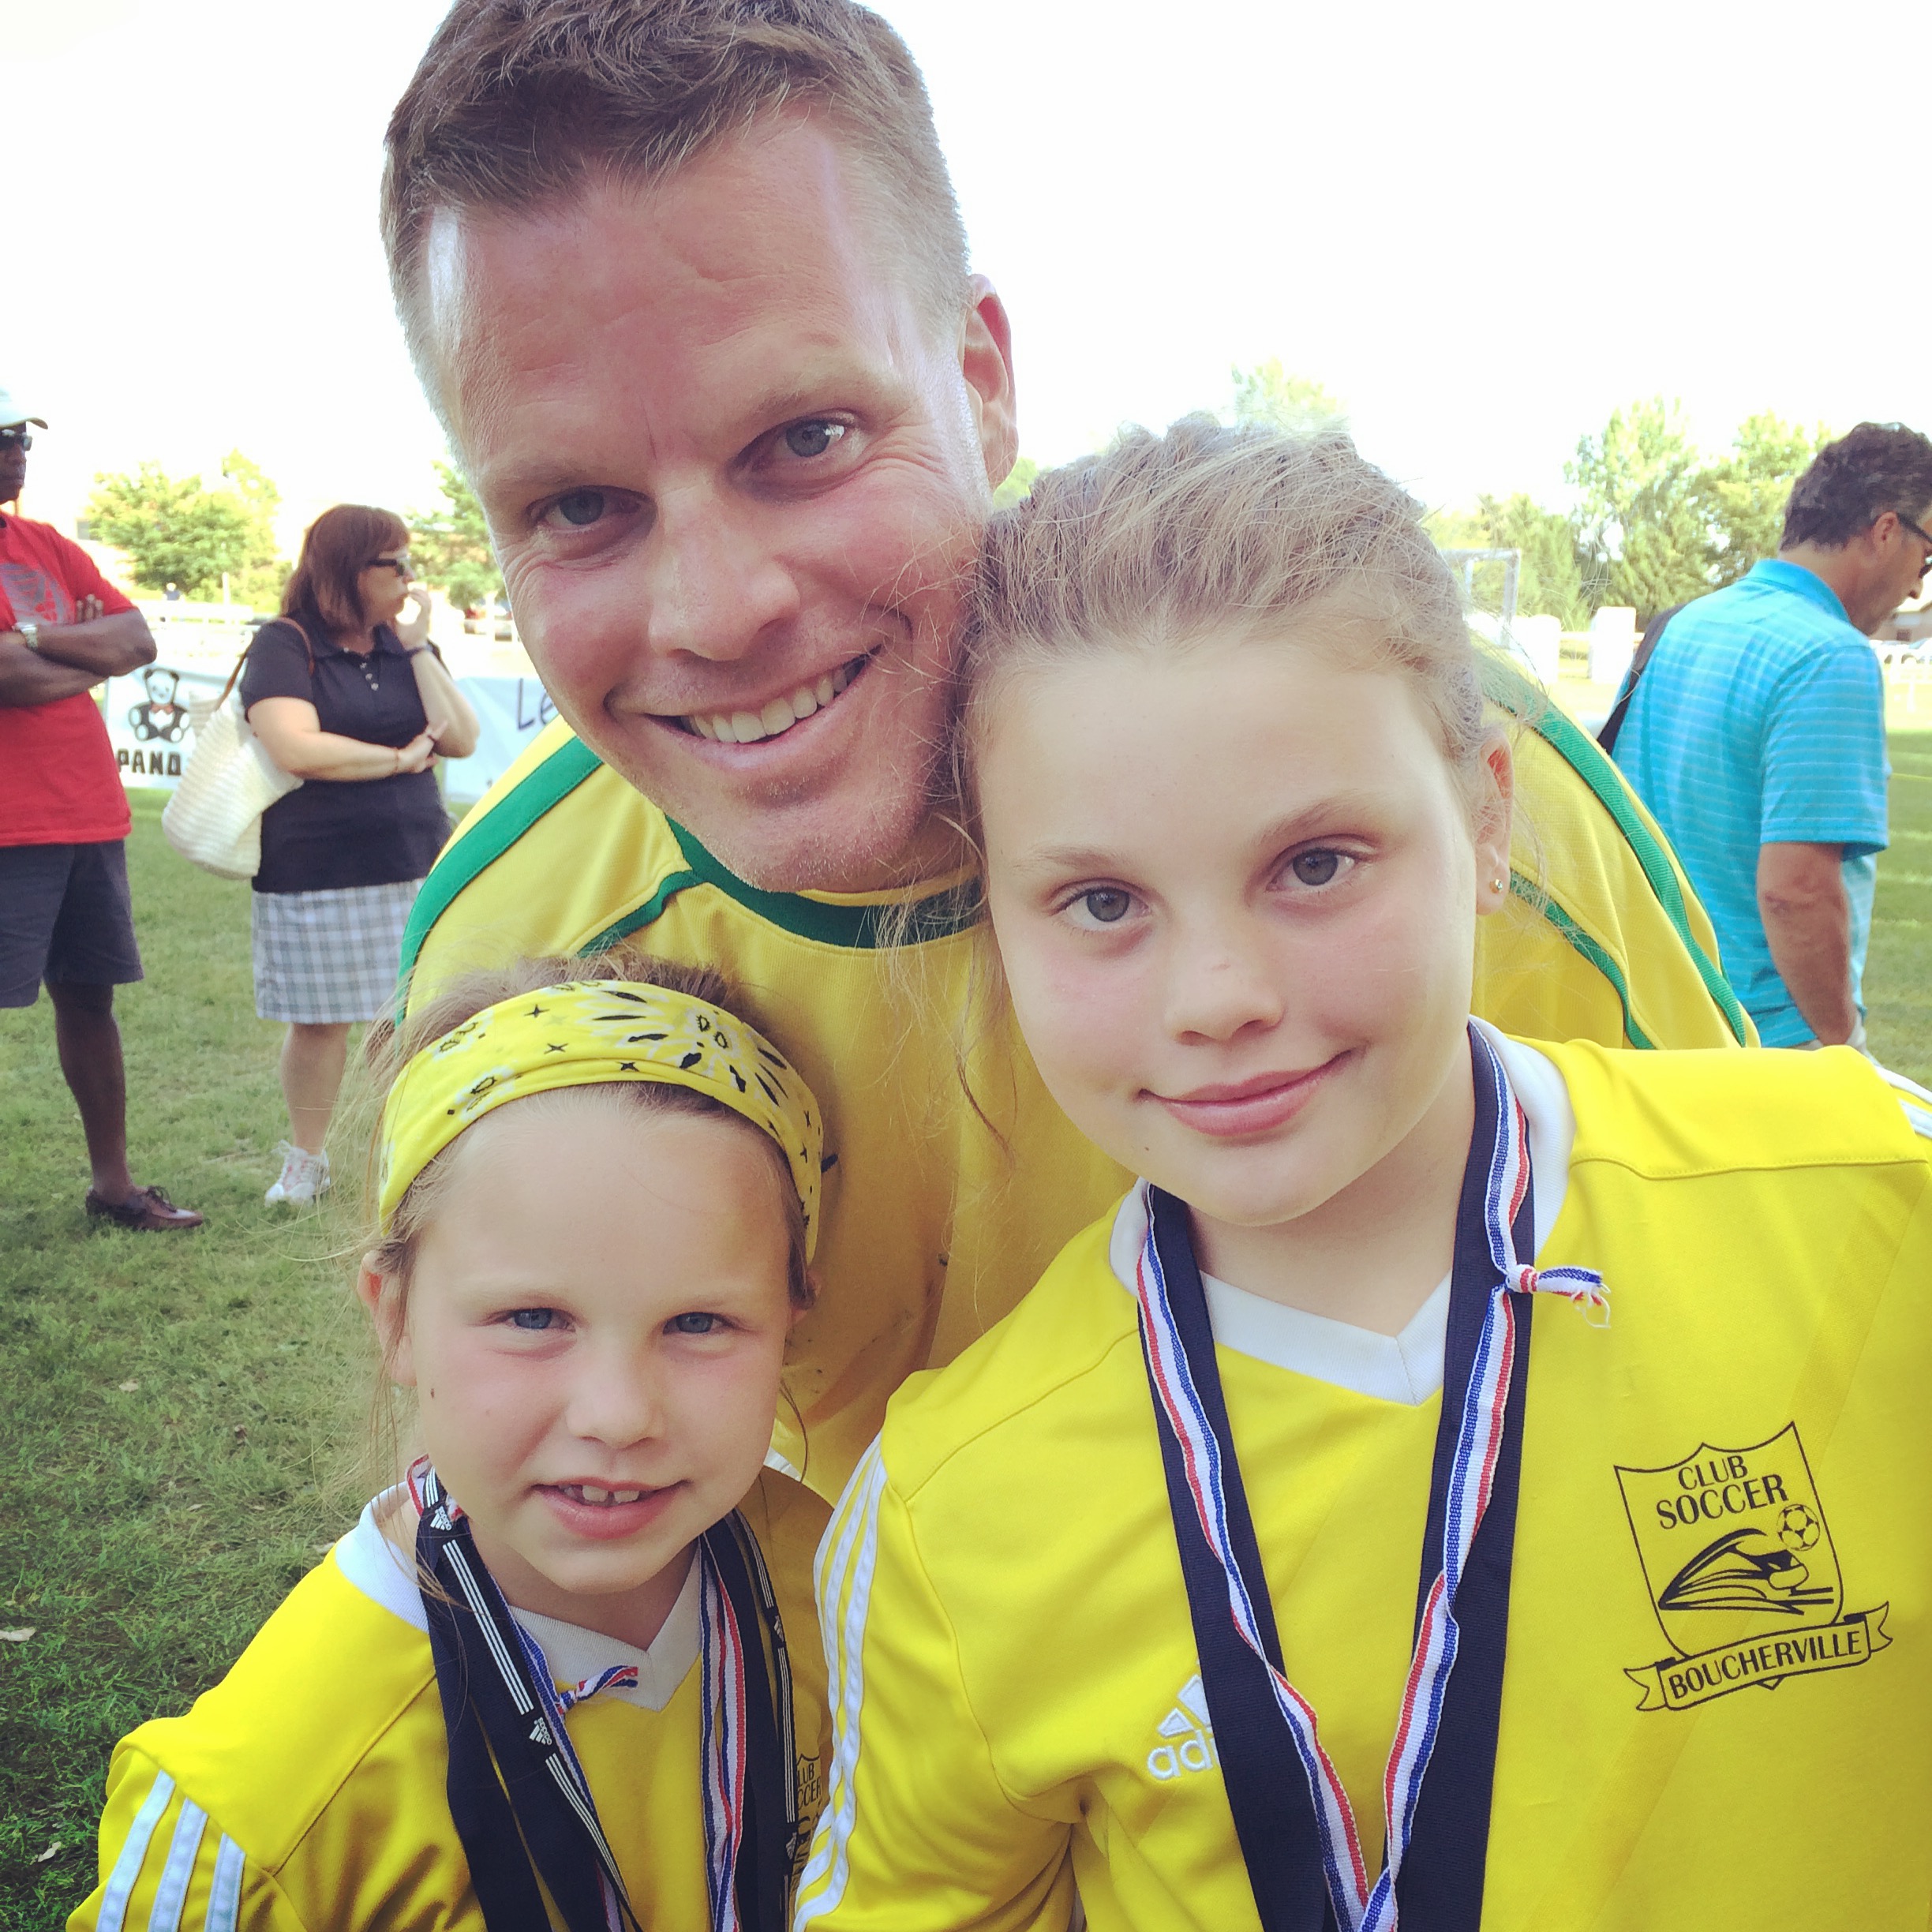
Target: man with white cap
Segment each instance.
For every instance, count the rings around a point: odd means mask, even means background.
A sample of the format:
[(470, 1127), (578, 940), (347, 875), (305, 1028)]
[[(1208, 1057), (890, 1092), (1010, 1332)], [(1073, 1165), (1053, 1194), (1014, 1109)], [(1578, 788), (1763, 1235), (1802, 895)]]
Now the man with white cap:
[[(44, 981), (54, 1010), (60, 1061), (81, 1116), (92, 1171), (87, 1213), (137, 1231), (179, 1230), (201, 1225), (200, 1214), (175, 1207), (159, 1186), (136, 1186), (125, 1159), (125, 1076), (113, 1005), (114, 987), (144, 977), (133, 931), (125, 855), (130, 814), (92, 687), (152, 661), (155, 650), (144, 619), (78, 546), (47, 525), (0, 515), (0, 1007), (32, 1006)], [(16, 504), (24, 487), (32, 430), (47, 421), (0, 388), (0, 505)]]

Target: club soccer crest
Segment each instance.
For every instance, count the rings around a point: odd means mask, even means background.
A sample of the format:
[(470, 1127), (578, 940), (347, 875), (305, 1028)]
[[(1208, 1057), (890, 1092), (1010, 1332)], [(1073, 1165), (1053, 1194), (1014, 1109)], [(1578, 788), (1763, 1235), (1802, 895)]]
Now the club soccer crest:
[(1882, 1627), (1888, 1604), (1846, 1614), (1844, 1583), (1830, 1533), (1795, 1423), (1757, 1445), (1733, 1450), (1702, 1445), (1679, 1463), (1657, 1469), (1616, 1468), (1653, 1608), (1672, 1655), (1627, 1674), (1642, 1687), (1641, 1709), (1685, 1709), (1754, 1684), (1769, 1689), (1788, 1676), (1860, 1665), (1890, 1642)]

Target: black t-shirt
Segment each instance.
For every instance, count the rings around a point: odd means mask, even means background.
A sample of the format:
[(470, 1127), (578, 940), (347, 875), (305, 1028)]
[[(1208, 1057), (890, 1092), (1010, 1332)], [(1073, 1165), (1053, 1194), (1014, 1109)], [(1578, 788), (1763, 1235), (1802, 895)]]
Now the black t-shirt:
[[(258, 893), (290, 893), (410, 881), (426, 876), (451, 828), (432, 771), (359, 781), (309, 780), (268, 808), (262, 820), (262, 862), (253, 882)], [(301, 632), (292, 621), (279, 620), (262, 626), (249, 651), (239, 689), (245, 709), (270, 697), (294, 697), (314, 704), (322, 731), (382, 746), (405, 747), (425, 730), (426, 720), (412, 666), (399, 639), (388, 627), (377, 627), (375, 650), (366, 657), (342, 650), (324, 636), (313, 636), (313, 673)]]

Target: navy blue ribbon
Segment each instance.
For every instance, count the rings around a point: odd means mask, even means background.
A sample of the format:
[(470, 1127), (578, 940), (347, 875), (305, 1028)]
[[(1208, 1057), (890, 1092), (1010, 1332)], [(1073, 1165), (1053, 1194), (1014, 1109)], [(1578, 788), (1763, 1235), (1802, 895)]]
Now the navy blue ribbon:
[[(536, 1683), (524, 1640), (506, 1601), (476, 1549), (467, 1518), (451, 1507), (431, 1470), (422, 1477), (417, 1563), (437, 1587), (421, 1591), (449, 1745), (447, 1799), (489, 1932), (529, 1932), (548, 1924), (538, 1876), (571, 1932), (599, 1932), (639, 1926), (586, 1789), (578, 1789), (553, 1690)], [(746, 1818), (732, 1884), (737, 1921), (743, 1932), (784, 1932), (798, 1832), (788, 1658), (778, 1608), (752, 1533), (736, 1514), (704, 1533), (695, 1560), (712, 1563), (737, 1622), (743, 1654), (747, 1740)]]
[[(1479, 1932), (1504, 1667), (1533, 1294), (1512, 1294), (1518, 1338), (1493, 1485), (1453, 1608), (1461, 1637), (1406, 1859), (1395, 1887), (1398, 1915), (1408, 1932)], [(1202, 1676), (1228, 1799), (1264, 1932), (1336, 1932), (1310, 1784), (1260, 1661), (1242, 1640), (1230, 1614), (1227, 1575), (1206, 1539), (1188, 1481), (1181, 1445), (1155, 1389), (1148, 1360), (1150, 1388)], [(1490, 1245), (1485, 1200), (1502, 1128), (1497, 1083), (1484, 1078), (1486, 1042), (1474, 1053), (1475, 1121), (1458, 1208), (1441, 1406), (1418, 1587), (1417, 1623), (1440, 1574), (1449, 1475), (1478, 1340), (1500, 1277)], [(1151, 1226), (1180, 1343), (1221, 1455), (1230, 1542), (1251, 1597), (1268, 1662), (1288, 1676), (1226, 1407), (1211, 1327), (1185, 1204), (1150, 1186)], [(1533, 1252), (1533, 1193), (1527, 1185), (1511, 1231), (1517, 1255)]]

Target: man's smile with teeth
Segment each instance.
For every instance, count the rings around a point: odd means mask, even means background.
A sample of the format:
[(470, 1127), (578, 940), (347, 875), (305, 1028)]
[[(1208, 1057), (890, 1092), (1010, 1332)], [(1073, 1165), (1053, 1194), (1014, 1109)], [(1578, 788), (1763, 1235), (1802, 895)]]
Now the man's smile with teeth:
[(750, 743), (780, 735), (829, 705), (848, 688), (870, 659), (860, 656), (820, 676), (814, 685), (802, 685), (788, 698), (776, 698), (766, 703), (759, 711), (740, 710), (728, 713), (687, 714), (678, 721), (688, 730), (702, 737), (725, 743)]

